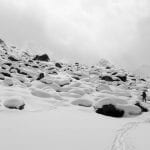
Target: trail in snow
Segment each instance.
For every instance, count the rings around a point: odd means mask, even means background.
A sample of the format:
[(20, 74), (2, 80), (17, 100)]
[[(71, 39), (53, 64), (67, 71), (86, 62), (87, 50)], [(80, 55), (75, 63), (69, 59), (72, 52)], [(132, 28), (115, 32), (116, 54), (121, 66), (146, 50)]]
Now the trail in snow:
[(111, 150), (134, 150), (134, 146), (130, 143), (130, 144), (126, 142), (126, 137), (132, 129), (134, 129), (140, 124), (146, 123), (150, 123), (150, 118), (145, 118), (145, 120), (140, 121), (130, 122), (126, 124), (119, 130), (118, 129), (118, 133), (115, 138), (113, 142), (113, 144), (111, 148)]
[[(124, 140), (126, 135), (129, 131), (137, 126), (140, 122), (132, 122), (130, 123), (129, 123), (124, 126), (123, 127), (123, 128), (119, 130), (117, 136), (116, 136), (112, 146), (111, 150), (126, 150), (127, 144), (126, 146), (125, 140)], [(131, 146), (130, 145), (130, 150), (131, 150)], [(129, 146), (128, 149), (129, 150)]]

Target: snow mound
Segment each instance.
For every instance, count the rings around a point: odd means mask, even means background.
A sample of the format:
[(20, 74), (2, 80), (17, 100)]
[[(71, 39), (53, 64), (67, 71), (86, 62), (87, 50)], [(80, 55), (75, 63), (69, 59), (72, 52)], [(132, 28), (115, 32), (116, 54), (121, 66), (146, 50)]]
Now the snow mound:
[(101, 100), (100, 100), (96, 103), (94, 107), (96, 110), (96, 112), (102, 114), (110, 116), (118, 117), (122, 117), (122, 116), (126, 117), (130, 116), (137, 115), (141, 114), (142, 111), (140, 107), (134, 105), (128, 104), (127, 100), (116, 98), (111, 97), (109, 98), (105, 98)]
[(10, 98), (6, 100), (5, 100), (3, 104), (6, 108), (13, 109), (17, 109), (21, 110), (24, 109), (25, 104), (23, 100), (18, 98)]
[(141, 111), (144, 112), (148, 112), (149, 110), (146, 105), (147, 104), (145, 104), (141, 102), (136, 102), (135, 105), (139, 107), (140, 109), (141, 107)]
[(102, 105), (107, 105), (111, 104), (116, 106), (116, 105), (120, 104), (124, 105), (129, 103), (125, 100), (120, 98), (114, 97), (106, 97), (108, 98), (104, 98), (100, 100), (96, 103), (94, 107), (96, 108), (94, 109), (101, 108), (104, 106)]
[(105, 90), (111, 91), (111, 89), (108, 85), (102, 84), (100, 84), (96, 89), (96, 91), (100, 91)]
[(41, 90), (33, 89), (32, 88), (31, 93), (32, 95), (42, 98), (50, 98), (52, 96), (50, 94)]
[(114, 92), (114, 95), (119, 96), (131, 97), (131, 93), (127, 91), (117, 91), (119, 92)]
[(12, 86), (13, 84), (13, 80), (10, 78), (5, 78), (5, 80), (3, 82), (4, 85), (7, 86)]
[(81, 95), (80, 94), (72, 93), (65, 92), (61, 92), (60, 95), (61, 96), (74, 98), (81, 98)]
[(75, 105), (87, 107), (91, 107), (93, 105), (92, 101), (84, 99), (80, 99), (72, 101), (72, 104)]
[(76, 88), (72, 89), (68, 92), (78, 94), (83, 96), (85, 93), (82, 89)]
[(33, 81), (32, 83), (32, 87), (39, 88), (37, 89), (42, 89), (47, 86), (47, 85), (39, 81)]
[(129, 105), (121, 105), (119, 104), (115, 107), (119, 108), (119, 109), (124, 111), (125, 112), (124, 115), (125, 117), (137, 115), (140, 115), (142, 112), (141, 108), (137, 106), (128, 104)]

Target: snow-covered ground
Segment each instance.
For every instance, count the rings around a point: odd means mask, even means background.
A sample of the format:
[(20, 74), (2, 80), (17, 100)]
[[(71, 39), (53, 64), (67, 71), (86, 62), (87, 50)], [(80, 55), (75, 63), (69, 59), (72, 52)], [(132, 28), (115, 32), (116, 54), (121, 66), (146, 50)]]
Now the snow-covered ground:
[[(150, 149), (150, 145), (148, 141), (149, 137), (150, 107), (150, 94), (149, 90), (150, 86), (150, 82), (148, 78), (143, 78), (116, 67), (103, 59), (96, 65), (90, 67), (78, 63), (72, 64), (68, 64), (52, 61), (46, 54), (42, 55), (34, 55), (24, 51), (18, 52), (18, 50), (11, 48), (1, 41), (0, 46), (0, 130), (0, 149), (3, 150), (84, 150), (140, 150), (146, 150)], [(147, 103), (142, 102), (141, 93), (142, 95), (143, 90), (147, 90)]]
[[(7, 150), (28, 150), (40, 150), (42, 149), (47, 150), (51, 149), (56, 150), (92, 150), (90, 149), (99, 150), (130, 150), (133, 146), (136, 147), (135, 150), (149, 150), (150, 146), (149, 141), (149, 132), (150, 130), (148, 122), (144, 122), (140, 124), (142, 116), (134, 118), (124, 118), (120, 119), (103, 116), (98, 114), (92, 113), (87, 110), (83, 108), (79, 110), (73, 108), (67, 107), (63, 107), (47, 111), (40, 111), (36, 112), (22, 111), (10, 110), (1, 111), (0, 116), (1, 123), (0, 126), (0, 141), (1, 139), (0, 149)], [(146, 117), (150, 116), (149, 112)]]

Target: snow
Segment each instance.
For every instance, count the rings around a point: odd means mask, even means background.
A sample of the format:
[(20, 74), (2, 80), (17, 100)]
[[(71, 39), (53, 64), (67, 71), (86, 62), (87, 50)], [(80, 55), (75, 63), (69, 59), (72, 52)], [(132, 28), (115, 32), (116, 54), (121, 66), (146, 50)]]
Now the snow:
[(23, 99), (19, 99), (18, 97), (12, 97), (7, 99), (3, 102), (3, 105), (8, 108), (15, 109), (21, 109), (22, 106), (22, 110), (25, 104)]
[(81, 95), (82, 97), (85, 93), (82, 89), (78, 88), (73, 88), (75, 89), (72, 89), (68, 92), (72, 93), (75, 93)]
[(77, 99), (79, 100), (75, 100), (71, 103), (74, 105), (82, 106), (87, 107), (91, 107), (92, 105), (92, 101), (91, 101), (84, 99)]
[(10, 78), (5, 78), (3, 82), (3, 85), (8, 86), (12, 86), (13, 84), (13, 80)]
[(129, 103), (126, 101), (127, 100), (116, 98), (118, 97), (107, 97), (109, 98), (104, 98), (100, 100), (95, 104), (95, 108), (102, 108), (104, 104), (105, 105), (112, 104), (116, 106), (118, 106), (118, 104), (123, 104), (121, 105), (125, 104), (124, 105)]
[(33, 89), (31, 89), (31, 94), (38, 97), (43, 98), (50, 98), (52, 96), (50, 94), (41, 90)]
[(134, 149), (139, 150), (143, 150), (141, 149), (148, 150), (149, 150), (150, 146), (150, 141), (149, 143), (150, 135), (149, 133), (150, 129), (149, 122), (148, 122), (146, 123), (145, 123), (138, 125), (135, 129), (130, 132), (130, 133), (126, 138), (126, 139), (129, 138), (132, 142), (132, 143), (128, 140), (126, 140), (126, 143), (129, 143), (130, 142), (133, 147), (134, 145)]
[(118, 108), (122, 110), (124, 110), (125, 114), (123, 115), (127, 117), (129, 116), (138, 115), (142, 113), (142, 110), (138, 107), (137, 106), (128, 104), (129, 105), (122, 105), (118, 104), (117, 107)]
[(118, 130), (121, 125), (127, 121), (125, 120), (120, 121), (120, 120), (109, 118), (105, 118), (101, 116), (71, 109), (62, 108), (64, 109), (55, 109), (47, 112), (35, 112), (37, 113), (18, 111), (4, 111), (0, 113), (0, 118), (1, 122), (0, 129), (1, 132), (0, 137), (1, 140), (0, 149), (7, 150), (11, 150), (13, 149), (18, 150), (22, 149), (23, 150), (40, 150), (42, 149), (47, 150), (51, 149), (56, 150), (86, 150), (92, 150), (90, 149), (98, 150), (100, 149), (105, 150), (110, 149), (110, 145), (115, 135), (115, 131)]
[[(24, 57), (24, 53), (20, 51), (11, 49), (4, 43), (2, 43), (8, 53), (7, 55), (0, 44), (0, 123), (0, 149), (5, 150), (50, 150), (104, 150), (129, 150), (134, 148), (137, 150), (150, 149), (150, 145), (148, 141), (149, 137), (149, 132), (150, 112), (144, 113), (139, 106), (135, 106), (135, 102), (141, 101), (140, 95), (143, 89), (149, 89), (150, 89), (150, 80), (148, 79), (141, 81), (139, 77), (134, 76), (122, 69), (117, 68), (108, 61), (103, 59), (96, 65), (92, 67), (88, 67), (80, 64), (61, 64), (62, 68), (56, 67), (54, 61), (47, 62), (33, 61), (34, 55), (29, 53)], [(114, 105), (117, 109), (125, 111), (121, 119), (96, 113), (96, 109), (102, 108), (105, 105), (110, 105), (110, 104)], [(117, 75), (123, 76), (127, 74), (127, 81), (124, 82), (116, 79), (118, 79)], [(107, 75), (113, 79), (112, 81), (101, 80), (102, 75)], [(14, 56), (20, 60), (15, 62), (8, 59), (9, 56)], [(149, 102), (141, 105), (150, 110), (150, 103)], [(36, 80), (40, 73), (44, 73), (44, 77), (40, 80)], [(150, 94), (149, 90), (147, 91), (149, 101)], [(24, 75), (18, 72), (24, 72)], [(7, 63), (11, 63), (10, 67)]]

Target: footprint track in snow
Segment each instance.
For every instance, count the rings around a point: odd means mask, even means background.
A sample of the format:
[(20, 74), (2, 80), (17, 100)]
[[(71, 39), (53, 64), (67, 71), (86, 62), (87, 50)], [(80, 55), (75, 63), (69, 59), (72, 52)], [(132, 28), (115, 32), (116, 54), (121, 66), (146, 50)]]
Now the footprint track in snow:
[(111, 150), (134, 150), (134, 147), (131, 142), (129, 143), (130, 142), (126, 142), (126, 137), (129, 133), (130, 131), (134, 129), (141, 124), (146, 123), (150, 123), (150, 118), (145, 118), (144, 120), (140, 121), (130, 122), (126, 124), (119, 130), (118, 131), (118, 132), (114, 140), (112, 145)]
[(126, 136), (129, 132), (131, 130), (137, 127), (141, 122), (132, 122), (125, 124), (122, 129), (118, 130), (118, 133), (115, 138), (113, 142), (113, 144), (111, 150), (132, 150), (135, 148), (131, 145), (129, 145), (125, 142), (125, 138)]

